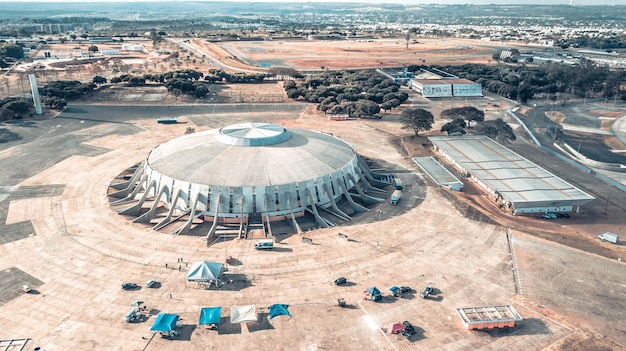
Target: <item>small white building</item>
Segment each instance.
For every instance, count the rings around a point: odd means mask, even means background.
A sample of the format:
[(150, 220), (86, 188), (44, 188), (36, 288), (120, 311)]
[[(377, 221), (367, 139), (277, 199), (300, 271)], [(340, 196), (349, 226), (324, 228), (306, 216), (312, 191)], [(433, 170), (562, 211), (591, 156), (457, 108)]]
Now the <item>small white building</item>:
[(433, 79), (419, 79), (415, 80), (411, 80), (410, 88), (411, 88), (425, 97), (453, 97), (452, 86), (449, 82), (441, 80)]
[(143, 45), (137, 44), (125, 44), (122, 46), (122, 50), (127, 51), (144, 51), (145, 49)]
[(104, 55), (119, 55), (120, 53), (121, 52), (117, 49), (104, 49), (106, 50), (101, 50), (101, 54)]

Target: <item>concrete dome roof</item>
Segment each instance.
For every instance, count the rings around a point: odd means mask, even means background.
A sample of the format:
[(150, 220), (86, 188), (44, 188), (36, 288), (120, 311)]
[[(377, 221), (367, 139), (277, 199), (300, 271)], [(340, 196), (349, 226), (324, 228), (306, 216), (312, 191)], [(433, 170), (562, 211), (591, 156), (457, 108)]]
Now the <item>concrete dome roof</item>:
[(195, 184), (236, 187), (247, 186), (266, 186), (301, 182), (322, 177), (343, 169), (355, 162), (356, 154), (350, 145), (343, 141), (330, 135), (312, 131), (296, 129), (287, 130), (281, 126), (264, 123), (245, 123), (225, 127), (219, 130), (204, 131), (183, 136), (164, 143), (153, 149), (147, 160), (148, 166), (159, 173), (177, 180)]

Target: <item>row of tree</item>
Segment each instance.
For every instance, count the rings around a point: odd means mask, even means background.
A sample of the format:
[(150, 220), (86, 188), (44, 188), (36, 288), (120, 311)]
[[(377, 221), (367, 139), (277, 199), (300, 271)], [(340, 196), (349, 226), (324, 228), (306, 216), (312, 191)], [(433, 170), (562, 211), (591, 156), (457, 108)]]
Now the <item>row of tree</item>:
[[(499, 142), (504, 143), (516, 140), (516, 136), (510, 125), (500, 118), (486, 121), (484, 119), (484, 112), (471, 106), (464, 106), (466, 107), (453, 108), (442, 111), (440, 117), (446, 119), (453, 119), (441, 128), (441, 132), (446, 132), (450, 135), (462, 135), (466, 134), (465, 128), (471, 126), (472, 122), (476, 124), (473, 134), (481, 135), (485, 135)], [(417, 137), (420, 131), (426, 131), (431, 130), (434, 123), (434, 116), (430, 111), (419, 108), (410, 108), (403, 111), (400, 116), (400, 121), (404, 130), (412, 130)]]
[(400, 85), (393, 80), (385, 77), (372, 70), (365, 70), (361, 71), (327, 71), (319, 74), (309, 75), (299, 81), (290, 80), (284, 83), (284, 88), (289, 98), (318, 104), (317, 109), (326, 113), (337, 114), (347, 114), (365, 117), (370, 117), (379, 113), (381, 109), (386, 111), (391, 110), (399, 106), (408, 99), (408, 94), (399, 91)]
[[(434, 66), (434, 67), (481, 84), (488, 91), (498, 95), (524, 103), (535, 97), (542, 97), (556, 100), (557, 93), (565, 93), (583, 97), (600, 96), (606, 98), (620, 98), (626, 101), (626, 90), (621, 88), (626, 82), (626, 72), (622, 69), (611, 70), (606, 66), (597, 64), (591, 60), (581, 59), (580, 63), (573, 66), (558, 64), (549, 64), (536, 66), (499, 64), (495, 65), (467, 64), (456, 66)], [(421, 66), (414, 65), (406, 67), (411, 71), (418, 71)]]

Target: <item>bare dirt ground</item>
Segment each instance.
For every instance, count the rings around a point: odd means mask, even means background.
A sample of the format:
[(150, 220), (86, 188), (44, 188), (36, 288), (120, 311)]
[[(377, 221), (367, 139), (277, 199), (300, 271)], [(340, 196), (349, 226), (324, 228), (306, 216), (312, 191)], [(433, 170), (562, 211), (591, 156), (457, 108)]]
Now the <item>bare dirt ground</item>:
[[(220, 242), (206, 249), (200, 236), (174, 236), (135, 224), (111, 210), (105, 192), (111, 180), (129, 166), (142, 160), (155, 145), (183, 134), (189, 125), (201, 129), (232, 123), (233, 113), (211, 112), (211, 105), (197, 106), (202, 113), (182, 116), (180, 125), (157, 125), (152, 118), (123, 123), (101, 124), (61, 118), (40, 129), (48, 136), (67, 122), (89, 125), (60, 140), (64, 150), (75, 146), (99, 152), (71, 156), (17, 184), (1, 184), (3, 193), (21, 187), (66, 184), (61, 196), (11, 198), (6, 224), (32, 221), (35, 234), (0, 246), (0, 269), (13, 266), (43, 281), (34, 294), (20, 295), (0, 306), (3, 335), (33, 338), (33, 344), (48, 350), (187, 350), (214, 349), (304, 350), (327, 349), (363, 350), (466, 349), (489, 350), (617, 350), (625, 348), (623, 276), (626, 246), (598, 243), (597, 234), (608, 230), (624, 234), (624, 198), (577, 170), (552, 160), (521, 139), (510, 147), (598, 197), (577, 216), (551, 221), (528, 217), (512, 217), (503, 213), (470, 182), (462, 195), (431, 187), (407, 156), (430, 155), (429, 142), (400, 129), (397, 111), (377, 121), (330, 122), (311, 105), (295, 117), (275, 112), (270, 104), (255, 104), (266, 97), (284, 95), (278, 84), (215, 87), (209, 101), (192, 101), (167, 95), (163, 88), (136, 90), (112, 88), (90, 98), (91, 103), (129, 105), (161, 104), (166, 106), (213, 102), (250, 103), (252, 116), (289, 127), (326, 131), (349, 142), (361, 154), (380, 161), (387, 169), (402, 176), (408, 188), (398, 206), (383, 204), (339, 228), (307, 231), (316, 245), (304, 244), (296, 235), (282, 235), (276, 252), (255, 252), (249, 239)], [(485, 332), (465, 332), (453, 308), (495, 304), (512, 303), (526, 319), (514, 329)], [(221, 290), (204, 290), (184, 281), (187, 263), (199, 260), (222, 261), (229, 254), (238, 262), (229, 269), (236, 282)], [(386, 298), (381, 305), (362, 300), (362, 289), (376, 284), (382, 291), (395, 284), (410, 285), (416, 290), (430, 283), (442, 291), (434, 300)], [(159, 312), (181, 314), (184, 334), (175, 341), (153, 337), (149, 327)], [(55, 152), (50, 146), (36, 143), (31, 146), (17, 145), (0, 153), (0, 162), (15, 162), (0, 172), (25, 174), (20, 157), (28, 157), (28, 151)], [(258, 323), (237, 326), (228, 322), (228, 306), (256, 304), (261, 316)], [(224, 306), (222, 325), (217, 332), (196, 325), (200, 307)], [(381, 325), (407, 319), (419, 327), (419, 334), (408, 340), (380, 333)], [(464, 100), (428, 101), (412, 95), (412, 106), (430, 108), (437, 117), (436, 111), (468, 103)], [(123, 316), (137, 298), (149, 305), (144, 322), (125, 324)], [(504, 117), (507, 101), (469, 101), (484, 109), (490, 117)], [(150, 278), (161, 281), (161, 288), (124, 292), (119, 287), (123, 281), (142, 283)], [(268, 319), (268, 304), (288, 303), (293, 316)], [(342, 49), (323, 49), (327, 62), (333, 65)], [(331, 284), (334, 278), (344, 275), (355, 284), (340, 288)], [(8, 125), (14, 133), (38, 133), (32, 126)], [(510, 227), (515, 255), (510, 257), (505, 232)], [(353, 308), (341, 309), (335, 303), (342, 296)], [(352, 241), (338, 240), (337, 231), (347, 234)], [(237, 46), (235, 50), (248, 54), (257, 50)], [(177, 270), (178, 258), (183, 256), (185, 265)], [(382, 221), (378, 221), (376, 209), (383, 209)], [(320, 63), (310, 62), (305, 64), (315, 69)], [(75, 137), (87, 138), (74, 146)], [(520, 279), (515, 282), (512, 272), (518, 271)], [(444, 122), (438, 119), (432, 133)], [(253, 56), (260, 62), (271, 57)]]
[(264, 64), (272, 66), (286, 66), (298, 69), (326, 69), (351, 68), (400, 67), (411, 64), (423, 64), (488, 63), (492, 61), (491, 56), (496, 51), (494, 47), (498, 44), (478, 41), (457, 39), (450, 40), (418, 38), (409, 41), (408, 47), (404, 39), (386, 39), (351, 41), (331, 41), (309, 40), (297, 41), (281, 40), (252, 42), (248, 41), (208, 42), (201, 40), (194, 40), (195, 44), (201, 47), (213, 56), (234, 67), (249, 68), (249, 64), (258, 67)]

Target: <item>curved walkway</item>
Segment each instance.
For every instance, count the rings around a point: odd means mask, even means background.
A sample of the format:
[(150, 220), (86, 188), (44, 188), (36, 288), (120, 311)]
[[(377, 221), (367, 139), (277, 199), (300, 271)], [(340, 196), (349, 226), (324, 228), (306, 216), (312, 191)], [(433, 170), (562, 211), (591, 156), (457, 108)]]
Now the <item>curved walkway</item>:
[(612, 131), (616, 138), (618, 138), (625, 146), (626, 144), (626, 115), (624, 115), (616, 120), (613, 125), (612, 127)]

